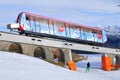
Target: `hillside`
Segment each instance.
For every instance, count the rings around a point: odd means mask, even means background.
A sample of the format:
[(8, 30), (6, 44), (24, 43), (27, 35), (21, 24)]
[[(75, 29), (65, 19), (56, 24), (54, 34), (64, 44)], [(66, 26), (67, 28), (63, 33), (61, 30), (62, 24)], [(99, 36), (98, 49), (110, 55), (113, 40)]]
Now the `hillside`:
[(87, 73), (85, 72), (86, 62), (88, 61), (78, 62), (76, 63), (77, 67), (77, 71), (76, 72), (74, 71), (68, 70), (70, 69), (62, 68), (62, 67), (51, 64), (40, 59), (35, 58), (19, 54), (6, 52), (1, 52), (0, 50), (0, 79), (3, 80), (119, 80), (120, 78), (119, 73), (120, 75), (120, 70), (116, 71), (109, 71), (109, 72), (101, 70), (100, 67), (100, 55), (86, 55), (90, 58), (87, 59), (91, 62), (91, 71)]
[(107, 32), (107, 36), (108, 40), (106, 44), (107, 46), (111, 47), (115, 48), (113, 47), (120, 48), (120, 26), (108, 26), (106, 27), (101, 27)]

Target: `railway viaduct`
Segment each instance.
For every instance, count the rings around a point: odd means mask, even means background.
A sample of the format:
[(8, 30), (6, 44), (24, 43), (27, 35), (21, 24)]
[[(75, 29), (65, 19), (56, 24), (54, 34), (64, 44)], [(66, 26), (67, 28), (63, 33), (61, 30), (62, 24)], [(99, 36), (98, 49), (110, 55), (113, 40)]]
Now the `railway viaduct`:
[[(102, 59), (102, 67), (104, 70), (108, 70), (108, 71), (113, 69), (115, 67), (111, 67), (111, 65), (116, 65), (120, 66), (120, 49), (115, 49), (102, 47), (87, 45), (82, 44), (72, 43), (66, 41), (56, 40), (58, 39), (45, 38), (45, 37), (43, 38), (31, 37), (20, 35), (9, 33), (4, 32), (0, 32), (0, 50), (5, 51), (17, 52), (18, 53), (27, 55), (36, 57), (46, 59), (51, 62), (53, 62), (56, 57), (54, 56), (57, 54), (59, 58), (59, 61), (64, 63), (66, 64), (70, 61), (72, 61), (71, 49), (85, 51), (92, 52), (101, 53), (103, 54)], [(114, 60), (115, 58), (115, 62)]]
[[(69, 53), (69, 49), (63, 48), (54, 47), (50, 46), (38, 45), (41, 44), (42, 41), (38, 38), (28, 37), (27, 39), (23, 38), (24, 39), (21, 38), (26, 36), (15, 35), (11, 34), (6, 33), (8, 34), (6, 36), (6, 38), (8, 38), (8, 41), (6, 40), (0, 40), (0, 49), (1, 51), (16, 52), (18, 53), (27, 55), (43, 59), (46, 59), (47, 61), (54, 62), (54, 60), (56, 57), (57, 56), (59, 57), (59, 61), (65, 64), (67, 64), (68, 61), (70, 61)], [(11, 41), (9, 40), (11, 39), (7, 37), (10, 36), (12, 40), (13, 39), (16, 41)], [(1, 34), (0, 35), (0, 36), (4, 36), (2, 35), (7, 34), (5, 33), (3, 33)], [(20, 39), (20, 40), (22, 39), (22, 42), (17, 41)], [(50, 43), (46, 43), (42, 42), (45, 44), (49, 44)], [(18, 38), (15, 38), (15, 36), (18, 36)], [(54, 44), (57, 45), (57, 44), (58, 43)]]
[[(54, 47), (43, 46), (28, 44), (22, 43), (12, 42), (4, 41), (0, 41), (0, 47), (1, 45), (0, 49), (1, 51), (16, 52), (18, 53), (27, 55), (36, 57), (44, 59), (46, 59), (51, 62), (54, 60), (55, 56), (57, 53), (56, 52), (58, 51), (60, 61), (66, 64), (69, 60), (69, 57), (67, 53), (69, 53), (67, 49), (63, 49)], [(65, 53), (67, 54), (64, 54)]]

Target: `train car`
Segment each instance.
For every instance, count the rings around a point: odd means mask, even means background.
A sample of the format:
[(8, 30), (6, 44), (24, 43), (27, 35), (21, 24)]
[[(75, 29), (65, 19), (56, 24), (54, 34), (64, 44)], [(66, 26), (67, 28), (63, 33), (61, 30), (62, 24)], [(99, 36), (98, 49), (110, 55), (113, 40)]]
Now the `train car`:
[(16, 22), (17, 23), (19, 23), (19, 27), (18, 29), (20, 34), (23, 34), (36, 36), (52, 38), (64, 40), (75, 42), (78, 42), (86, 44), (104, 44), (107, 40), (106, 32), (103, 30), (99, 28), (92, 27), (83, 25), (70, 22), (62, 20), (52, 18), (48, 17), (35, 14), (34, 14), (27, 12), (21, 12), (18, 16)]

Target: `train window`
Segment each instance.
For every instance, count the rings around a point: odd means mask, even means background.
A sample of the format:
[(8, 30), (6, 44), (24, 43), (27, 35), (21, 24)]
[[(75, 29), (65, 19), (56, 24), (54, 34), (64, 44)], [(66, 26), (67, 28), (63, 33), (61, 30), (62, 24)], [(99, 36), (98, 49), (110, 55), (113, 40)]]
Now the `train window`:
[(25, 14), (24, 14), (20, 15), (20, 16), (18, 20), (18, 23), (20, 23), (20, 25), (25, 27), (26, 29), (26, 21)]
[(98, 42), (103, 42), (102, 33), (100, 30), (97, 35), (98, 35)]
[(104, 44), (107, 40), (106, 32), (103, 30), (102, 31), (102, 36), (103, 42)]
[(66, 37), (70, 37), (71, 36), (70, 33), (70, 29), (67, 25), (66, 30)]
[(94, 37), (91, 29), (87, 29), (86, 32), (86, 39), (90, 41), (94, 41)]
[(48, 20), (49, 25), (48, 23), (49, 29), (49, 34), (54, 34), (54, 24), (52, 20)]
[(87, 33), (84, 29), (84, 34), (85, 40), (87, 40), (88, 32)]
[(40, 25), (41, 33), (45, 33), (49, 34), (49, 30), (48, 21), (44, 19), (41, 19), (40, 21)]
[(54, 35), (59, 35), (58, 32), (58, 28), (55, 24), (54, 26)]
[(87, 34), (87, 40), (92, 41), (94, 41), (93, 34), (91, 32), (87, 32), (86, 36)]
[(75, 27), (74, 28), (70, 28), (70, 30), (72, 34), (71, 33), (71, 38), (77, 38), (77, 40), (80, 36), (79, 32), (79, 28)]
[(50, 24), (49, 26), (50, 32), (50, 34), (54, 34), (54, 27), (53, 29), (54, 26)]
[(34, 21), (30, 21), (31, 29), (31, 31), (35, 32), (35, 25)]
[(75, 30), (76, 38), (79, 39), (80, 37), (80, 32), (78, 27), (76, 27)]
[(71, 26), (70, 28), (70, 32), (71, 38), (74, 38), (73, 32), (74, 34), (74, 30)]
[(102, 38), (102, 32), (100, 31), (98, 31), (97, 35), (98, 33), (98, 37), (99, 39)]
[(82, 29), (84, 30), (84, 31), (85, 36), (84, 34), (85, 38), (86, 41), (89, 33), (87, 28)]
[(79, 39), (81, 39), (81, 27), (79, 27), (79, 36), (80, 34)]
[(93, 41), (97, 42), (98, 38), (97, 40), (97, 31), (96, 30), (92, 30), (93, 37)]
[(22, 14), (20, 18), (20, 22), (23, 23), (27, 22), (26, 21), (26, 17), (25, 19), (26, 15), (24, 14)]
[(98, 38), (97, 35), (98, 37), (97, 33), (94, 33), (94, 41), (97, 42), (98, 40)]
[(84, 40), (85, 40), (85, 32), (83, 28), (80, 29), (81, 35), (81, 39)]
[(65, 27), (62, 25), (54, 25), (54, 35), (65, 36), (66, 36), (65, 31)]
[(98, 42), (103, 42), (103, 39), (102, 38), (98, 38)]
[(64, 31), (64, 27), (63, 26), (59, 26), (58, 29), (59, 32), (63, 32)]
[(39, 22), (35, 22), (36, 30), (36, 32), (40, 32), (40, 26)]
[(47, 24), (41, 23), (41, 32), (44, 33), (50, 34), (49, 33), (49, 28)]
[(66, 37), (65, 31), (65, 27), (63, 25), (59, 25), (61, 26), (58, 26), (58, 32), (60, 36), (62, 36)]
[(30, 20), (30, 18), (27, 14), (26, 16), (26, 20)]

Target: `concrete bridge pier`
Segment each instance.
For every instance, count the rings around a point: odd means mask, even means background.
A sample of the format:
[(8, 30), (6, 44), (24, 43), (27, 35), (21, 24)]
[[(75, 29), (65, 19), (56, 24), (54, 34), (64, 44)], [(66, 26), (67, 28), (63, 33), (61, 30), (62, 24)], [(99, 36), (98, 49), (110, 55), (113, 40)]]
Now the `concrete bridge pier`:
[(63, 48), (57, 48), (54, 50), (56, 55), (57, 52), (58, 54), (59, 61), (63, 62), (66, 66), (69, 61), (71, 61), (72, 57), (72, 55), (71, 50), (66, 48), (67, 49)]
[(65, 58), (64, 56), (65, 60), (65, 64), (66, 64), (70, 61), (72, 60), (72, 56), (71, 49), (62, 49), (64, 53)]
[(71, 49), (69, 49), (69, 62), (68, 60), (67, 64), (70, 70), (76, 71), (76, 66), (73, 60), (72, 61), (72, 56)]
[(115, 67), (112, 66), (116, 65), (116, 59), (115, 55), (109, 54), (110, 60), (111, 70), (115, 70)]
[(34, 45), (26, 44), (18, 44), (21, 46), (23, 53), (24, 54), (29, 56), (33, 56), (34, 54), (33, 55), (35, 47)]
[(107, 54), (103, 54), (102, 57), (102, 69), (107, 71), (116, 70), (120, 68), (120, 55)]
[(102, 57), (101, 61), (102, 63), (102, 69), (108, 71), (112, 70), (111, 69), (111, 60), (109, 55), (105, 54), (103, 54)]
[(111, 70), (118, 70), (120, 67), (120, 55), (109, 55), (111, 60)]
[(120, 67), (120, 55), (116, 55), (116, 65), (119, 65)]

